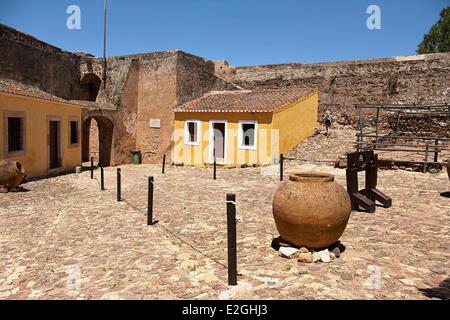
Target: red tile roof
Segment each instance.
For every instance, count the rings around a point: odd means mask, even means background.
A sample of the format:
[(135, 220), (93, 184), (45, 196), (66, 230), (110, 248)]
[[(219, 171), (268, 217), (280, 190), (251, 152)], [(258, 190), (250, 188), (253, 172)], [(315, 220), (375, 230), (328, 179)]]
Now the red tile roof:
[(72, 102), (68, 100), (63, 99), (46, 92), (41, 89), (31, 85), (27, 85), (13, 80), (7, 79), (0, 79), (0, 93), (4, 93), (18, 96), (22, 96), (37, 99), (50, 101), (59, 103), (68, 104), (84, 107), (84, 105), (80, 103), (76, 102)]
[(249, 90), (227, 91), (216, 91), (210, 92), (201, 97), (174, 108), (174, 112), (276, 112), (298, 101), (308, 97), (317, 92), (315, 89), (295, 88), (287, 89), (267, 89)]

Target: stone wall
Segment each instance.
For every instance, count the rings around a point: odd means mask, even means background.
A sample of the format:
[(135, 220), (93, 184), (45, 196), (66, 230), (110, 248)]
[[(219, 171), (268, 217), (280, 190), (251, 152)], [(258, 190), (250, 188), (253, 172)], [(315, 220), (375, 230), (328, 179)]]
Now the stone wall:
[[(167, 157), (167, 162), (171, 160), (171, 136), (173, 129), (174, 114), (171, 109), (177, 105), (199, 97), (210, 90), (235, 90), (237, 87), (214, 73), (215, 64), (208, 60), (179, 51), (160, 52), (107, 58), (107, 77), (106, 86), (101, 85), (94, 107), (84, 113), (86, 119), (91, 116), (102, 117), (97, 108), (101, 109), (103, 116), (107, 115), (114, 124), (113, 143), (111, 159), (112, 164), (131, 162), (130, 151), (134, 149), (140, 149), (144, 163), (160, 162), (165, 153)], [(91, 72), (101, 79), (103, 75), (103, 60), (98, 58), (83, 57), (81, 64), (81, 77)], [(149, 123), (151, 119), (159, 121), (161, 127), (150, 127)], [(91, 135), (90, 139), (95, 138)]]
[(182, 104), (201, 96), (210, 91), (225, 90), (237, 90), (239, 87), (216, 73), (216, 63), (212, 61), (205, 59), (183, 52), (179, 52), (177, 64), (177, 105)]
[(0, 78), (5, 78), (36, 86), (37, 87), (59, 97), (70, 100), (75, 99), (80, 95), (81, 88), (79, 84), (80, 74), (80, 56), (60, 49), (45, 43), (33, 37), (20, 32), (0, 23)]
[[(143, 163), (152, 163), (161, 161), (163, 154), (169, 152), (173, 122), (173, 115), (171, 110), (176, 104), (177, 99), (176, 94), (176, 72), (177, 56), (176, 52), (166, 52), (150, 58), (148, 57), (141, 58), (139, 62), (140, 66), (138, 88), (138, 106), (136, 128), (137, 132), (136, 143), (136, 148), (141, 150)], [(160, 126), (150, 127), (149, 123), (150, 119), (159, 120)]]
[(424, 113), (421, 114), (405, 113), (401, 115), (399, 120), (396, 114), (390, 114), (386, 119), (387, 132), (399, 132), (405, 135), (415, 136), (430, 137), (438, 136), (450, 138), (450, 118), (442, 113), (440, 115), (436, 115)]
[[(138, 105), (139, 63), (137, 59), (129, 59), (122, 64), (115, 59), (108, 59), (108, 75), (105, 88), (102, 84), (96, 101), (92, 107), (83, 111), (84, 122), (90, 118), (99, 119), (104, 119), (112, 123), (113, 127), (111, 153), (111, 165), (131, 162), (131, 151), (136, 149), (136, 139), (137, 133), (136, 124)], [(103, 62), (99, 59), (91, 61), (92, 71), (84, 71), (84, 73), (94, 72), (97, 76), (102, 77), (102, 68)], [(98, 144), (99, 135), (95, 134), (90, 134), (90, 146), (94, 146)], [(106, 133), (99, 130), (100, 137)], [(109, 130), (107, 125), (104, 130)]]
[(343, 124), (353, 124), (356, 119), (356, 113), (353, 106), (357, 103), (381, 103), (386, 104), (450, 102), (450, 53), (406, 57), (399, 57), (359, 61), (349, 61), (325, 63), (303, 64), (287, 64), (244, 67), (231, 67), (221, 63), (215, 68), (219, 74), (240, 86), (247, 88), (272, 88), (290, 86), (316, 86), (319, 90), (319, 120), (323, 116), (325, 111), (329, 110), (334, 114), (337, 121)]

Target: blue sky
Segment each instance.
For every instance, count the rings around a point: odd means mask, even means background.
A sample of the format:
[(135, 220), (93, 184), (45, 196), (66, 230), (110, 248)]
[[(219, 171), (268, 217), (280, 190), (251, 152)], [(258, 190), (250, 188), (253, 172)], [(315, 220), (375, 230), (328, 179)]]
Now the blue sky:
[[(439, 18), (440, 11), (450, 4), (450, 0), (318, 0), (310, 1), (288, 0), (122, 0), (108, 0), (108, 56), (177, 49), (211, 59), (225, 59), (235, 66), (293, 62), (307, 63), (314, 62), (373, 58), (397, 55), (413, 55), (424, 35)], [(103, 0), (0, 0), (0, 22), (30, 34), (46, 42), (70, 51), (82, 51), (101, 56), (103, 48)], [(366, 27), (367, 7), (373, 3), (381, 8), (381, 30), (370, 30)], [(81, 30), (70, 30), (66, 28), (67, 7), (74, 4), (81, 8)]]

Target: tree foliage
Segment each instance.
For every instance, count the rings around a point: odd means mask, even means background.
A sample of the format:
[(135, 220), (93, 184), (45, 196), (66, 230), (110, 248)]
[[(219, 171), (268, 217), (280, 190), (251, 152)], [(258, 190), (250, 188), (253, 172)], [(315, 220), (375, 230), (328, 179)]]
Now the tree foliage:
[(439, 21), (434, 25), (432, 27), (426, 35), (425, 33), (422, 43), (418, 47), (417, 53), (420, 54), (430, 53), (449, 52), (450, 50), (450, 6), (441, 11), (440, 15), (441, 17)]

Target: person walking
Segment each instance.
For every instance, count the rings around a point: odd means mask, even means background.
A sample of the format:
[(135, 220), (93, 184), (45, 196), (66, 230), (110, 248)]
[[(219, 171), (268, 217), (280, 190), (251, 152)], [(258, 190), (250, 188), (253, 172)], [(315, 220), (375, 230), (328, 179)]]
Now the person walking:
[(328, 109), (324, 118), (324, 122), (326, 129), (326, 135), (328, 138), (329, 134), (329, 131), (331, 127), (333, 122), (333, 118), (330, 111)]

